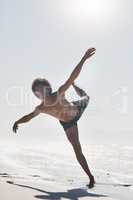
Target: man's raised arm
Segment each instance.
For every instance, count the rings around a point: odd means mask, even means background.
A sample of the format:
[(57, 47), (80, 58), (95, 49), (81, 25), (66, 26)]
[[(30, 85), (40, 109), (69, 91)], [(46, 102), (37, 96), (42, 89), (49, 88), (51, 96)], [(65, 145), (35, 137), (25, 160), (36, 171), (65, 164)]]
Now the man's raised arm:
[(13, 128), (13, 132), (15, 132), (16, 134), (18, 127), (19, 124), (28, 122), (33, 118), (40, 114), (40, 113), (37, 107), (36, 107), (34, 111), (29, 114), (26, 115), (21, 118), (14, 123)]
[(96, 49), (95, 48), (91, 48), (87, 50), (84, 56), (83, 56), (81, 60), (75, 68), (68, 79), (63, 85), (59, 87), (58, 92), (58, 94), (61, 94), (65, 92), (71, 85), (78, 76), (80, 72), (85, 61), (89, 58), (94, 54), (95, 54)]

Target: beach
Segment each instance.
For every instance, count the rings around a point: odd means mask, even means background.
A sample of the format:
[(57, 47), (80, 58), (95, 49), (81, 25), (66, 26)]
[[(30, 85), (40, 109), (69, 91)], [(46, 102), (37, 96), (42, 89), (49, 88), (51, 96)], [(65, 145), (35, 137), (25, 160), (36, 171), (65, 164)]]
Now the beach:
[[(1, 153), (0, 160), (0, 195), (2, 200), (16, 199), (26, 199), (30, 200), (41, 199), (65, 199), (78, 200), (85, 199), (89, 200), (94, 198), (95, 200), (99, 199), (112, 200), (131, 200), (133, 196), (133, 160), (133, 149), (131, 146), (105, 145), (88, 145), (84, 150), (87, 161), (95, 177), (96, 183), (94, 188), (90, 189), (86, 186), (89, 182), (88, 178), (77, 162), (74, 154), (71, 149), (68, 152), (65, 148), (63, 152), (63, 145), (58, 144), (58, 148), (50, 148), (50, 145), (29, 145), (8, 143), (8, 149), (6, 143), (2, 142), (0, 146)], [(62, 151), (58, 150), (62, 149)]]

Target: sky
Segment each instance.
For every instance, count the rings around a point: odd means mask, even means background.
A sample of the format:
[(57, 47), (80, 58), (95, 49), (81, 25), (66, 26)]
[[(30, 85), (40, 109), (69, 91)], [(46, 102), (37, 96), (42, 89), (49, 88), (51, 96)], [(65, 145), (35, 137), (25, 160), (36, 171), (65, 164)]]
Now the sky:
[[(132, 57), (133, 13), (132, 15), (133, 2), (130, 0), (93, 0), (44, 0), (0, 0), (0, 68), (1, 72), (0, 85), (0, 107), (1, 113), (0, 117), (1, 123), (0, 139), (13, 140), (26, 140), (57, 141), (66, 142), (66, 137), (64, 131), (56, 118), (43, 114), (39, 115), (27, 124), (20, 125), (17, 136), (12, 131), (12, 126), (15, 121), (24, 115), (30, 113), (40, 102), (32, 93), (31, 88), (31, 84), (34, 79), (38, 77), (45, 77), (52, 85), (53, 91), (57, 90), (59, 86), (65, 82), (88, 48), (92, 47), (96, 47), (96, 53), (91, 59), (86, 61), (79, 76), (75, 81), (78, 85), (86, 91), (90, 97), (90, 102), (78, 124), (80, 138), (87, 143), (102, 143), (122, 144), (133, 145), (133, 125), (132, 121), (133, 113), (133, 107), (132, 102), (133, 98), (132, 77), (133, 72), (132, 65), (133, 64)], [(79, 99), (72, 87), (66, 93), (67, 100)]]

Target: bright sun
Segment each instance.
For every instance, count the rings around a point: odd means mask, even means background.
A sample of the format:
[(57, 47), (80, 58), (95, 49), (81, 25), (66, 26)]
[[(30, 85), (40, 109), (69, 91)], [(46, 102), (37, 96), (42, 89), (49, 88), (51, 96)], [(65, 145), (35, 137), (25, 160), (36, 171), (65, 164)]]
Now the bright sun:
[(85, 22), (89, 20), (90, 21), (98, 23), (110, 21), (109, 20), (112, 18), (116, 8), (116, 0), (67, 0), (66, 2), (65, 9), (67, 13), (67, 15), (69, 14), (70, 19), (76, 20), (79, 22)]

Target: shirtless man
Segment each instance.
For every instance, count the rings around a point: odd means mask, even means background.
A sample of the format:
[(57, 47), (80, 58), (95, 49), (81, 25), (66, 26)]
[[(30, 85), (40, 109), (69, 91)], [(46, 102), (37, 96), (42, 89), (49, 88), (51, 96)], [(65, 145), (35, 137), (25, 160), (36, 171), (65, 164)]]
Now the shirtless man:
[[(29, 114), (26, 115), (20, 119), (15, 122), (13, 126), (13, 130), (16, 134), (18, 128), (18, 124), (25, 123), (29, 121), (41, 113), (45, 113), (51, 115), (57, 119), (58, 119), (64, 130), (66, 135), (74, 150), (77, 160), (89, 178), (89, 182), (88, 187), (90, 188), (94, 187), (95, 182), (94, 177), (90, 171), (85, 157), (83, 154), (81, 146), (79, 139), (77, 122), (81, 116), (83, 112), (87, 106), (89, 101), (89, 97), (86, 93), (86, 92), (79, 88), (74, 82), (80, 73), (83, 66), (84, 62), (94, 54), (95, 54), (96, 49), (95, 48), (91, 48), (86, 51), (86, 52), (80, 61), (64, 84), (61, 85), (56, 92), (52, 92), (52, 88), (51, 85), (46, 79), (42, 78), (35, 79), (32, 84), (32, 90), (36, 97), (37, 97), (41, 100), (41, 104), (35, 107), (34, 111)], [(75, 101), (69, 102), (65, 97), (65, 93), (69, 88), (72, 84), (77, 94), (81, 97), (82, 97), (79, 101)]]

